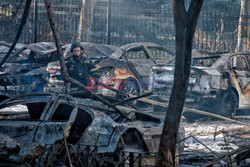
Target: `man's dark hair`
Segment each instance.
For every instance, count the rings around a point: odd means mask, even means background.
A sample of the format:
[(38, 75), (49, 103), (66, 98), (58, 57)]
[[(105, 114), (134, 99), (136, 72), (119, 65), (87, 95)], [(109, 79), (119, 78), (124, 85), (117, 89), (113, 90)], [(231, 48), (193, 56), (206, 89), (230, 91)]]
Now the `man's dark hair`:
[(81, 44), (80, 42), (76, 42), (72, 44), (71, 47), (71, 52), (73, 52), (73, 49), (79, 47), (80, 47), (81, 50), (85, 50), (84, 49)]

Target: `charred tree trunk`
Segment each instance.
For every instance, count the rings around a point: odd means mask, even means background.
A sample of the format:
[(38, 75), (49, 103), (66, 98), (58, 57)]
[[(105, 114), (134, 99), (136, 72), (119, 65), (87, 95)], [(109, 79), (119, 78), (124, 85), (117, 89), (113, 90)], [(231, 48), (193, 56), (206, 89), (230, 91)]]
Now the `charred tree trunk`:
[(61, 69), (62, 75), (64, 82), (67, 94), (70, 90), (69, 81), (69, 74), (68, 74), (66, 66), (64, 57), (63, 56), (62, 44), (61, 41), (60, 36), (57, 29), (55, 20), (53, 10), (51, 7), (51, 5), (50, 0), (44, 0), (44, 3), (47, 10), (48, 17), (53, 34), (55, 42), (57, 49), (58, 54), (60, 58), (59, 60), (60, 60)]
[[(84, 41), (86, 41), (90, 42), (91, 40), (91, 30), (93, 22), (94, 8), (95, 4), (95, 0), (82, 0), (82, 3), (80, 15), (78, 29), (78, 35), (77, 33), (76, 41), (80, 42), (82, 40), (82, 36), (84, 37)], [(83, 31), (83, 36), (82, 34)]]
[(30, 7), (32, 2), (32, 0), (26, 0), (26, 2), (24, 12), (22, 16), (21, 23), (18, 29), (18, 31), (14, 40), (12, 43), (12, 44), (8, 52), (4, 58), (3, 59), (1, 63), (0, 62), (0, 67), (4, 64), (9, 57), (16, 45), (21, 35), (23, 29), (26, 23), (29, 16)]
[(91, 31), (93, 23), (94, 13), (94, 9), (96, 0), (87, 0), (86, 2), (85, 9), (85, 13), (84, 18), (85, 22), (84, 27), (84, 38), (85, 38), (84, 40), (88, 42), (91, 42)]
[(247, 11), (247, 0), (241, 0), (241, 8), (239, 20), (238, 25), (238, 31), (237, 42), (235, 51), (237, 52), (239, 51), (243, 51), (243, 43), (244, 33), (246, 33), (245, 27), (247, 26), (247, 21), (246, 17)]
[(85, 9), (86, 0), (82, 0), (82, 4), (80, 13), (79, 22), (78, 29), (78, 33), (76, 39), (76, 41), (80, 42), (81, 40), (82, 34), (83, 20), (84, 13)]
[(195, 30), (197, 23), (198, 17), (204, 0), (192, 0), (187, 12), (185, 8), (184, 0), (172, 0), (173, 8), (173, 13), (175, 25), (176, 37), (176, 59), (175, 63), (174, 84), (170, 98), (169, 105), (166, 115), (162, 134), (159, 149), (159, 153), (158, 166), (162, 167), (169, 166), (169, 167), (176, 166), (175, 157), (177, 138), (178, 131), (182, 110), (184, 104), (186, 91), (188, 86), (189, 77), (191, 61), (192, 41)]
[(250, 0), (247, 0), (247, 51), (250, 52)]

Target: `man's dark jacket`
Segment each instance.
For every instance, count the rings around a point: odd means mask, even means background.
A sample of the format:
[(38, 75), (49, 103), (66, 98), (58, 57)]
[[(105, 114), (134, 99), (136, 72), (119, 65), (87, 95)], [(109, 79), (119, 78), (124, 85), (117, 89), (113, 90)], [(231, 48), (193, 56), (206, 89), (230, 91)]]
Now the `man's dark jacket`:
[(89, 59), (82, 55), (78, 57), (75, 57), (75, 56), (68, 61), (66, 65), (70, 76), (75, 79), (79, 81), (85, 85), (87, 85), (87, 78), (90, 77), (98, 77), (97, 69), (95, 65)]

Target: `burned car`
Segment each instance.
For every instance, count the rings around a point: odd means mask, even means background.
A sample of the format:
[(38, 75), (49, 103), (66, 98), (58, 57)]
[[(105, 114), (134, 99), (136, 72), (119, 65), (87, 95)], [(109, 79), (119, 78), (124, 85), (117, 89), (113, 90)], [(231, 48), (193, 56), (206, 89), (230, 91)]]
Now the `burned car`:
[[(250, 108), (250, 70), (249, 66), (250, 62), (250, 53), (248, 52), (240, 53), (232, 53), (216, 54), (218, 53), (203, 54), (203, 56), (198, 56), (193, 53), (192, 63), (189, 81), (189, 86), (187, 92), (186, 105), (190, 105), (194, 107), (200, 107), (205, 109), (210, 108), (210, 111), (224, 116), (230, 117), (233, 115), (235, 115), (238, 109), (243, 109)], [(157, 65), (153, 67), (151, 72), (150, 79), (149, 90), (162, 99), (168, 100), (169, 95), (170, 96), (174, 78), (174, 65), (165, 65)]]
[[(17, 113), (26, 112), (26, 117), (12, 119), (9, 117), (0, 119), (0, 134), (5, 135), (16, 141), (19, 148), (13, 153), (5, 155), (5, 159), (0, 162), (10, 162), (14, 159), (16, 164), (20, 164), (33, 161), (30, 165), (40, 165), (46, 160), (48, 167), (52, 161), (48, 160), (52, 153), (56, 157), (55, 166), (60, 166), (68, 163), (67, 152), (73, 160), (77, 150), (83, 150), (87, 148), (91, 150), (95, 149), (99, 163), (104, 166), (108, 164), (121, 164), (124, 157), (123, 152), (140, 152), (146, 154), (153, 152), (157, 152), (163, 124), (162, 120), (151, 115), (140, 112), (134, 109), (122, 106), (116, 106), (120, 111), (129, 118), (129, 120), (100, 102), (89, 99), (77, 98), (68, 95), (34, 94), (13, 97), (4, 101), (0, 105), (0, 114), (16, 111)], [(57, 150), (56, 146), (61, 143), (65, 143), (68, 147), (68, 151), (54, 152)], [(179, 139), (184, 139), (184, 128), (180, 125), (179, 134)], [(183, 150), (183, 143), (179, 145), (178, 150)], [(71, 163), (77, 163), (76, 159)], [(86, 155), (81, 155), (82, 158)]]
[[(110, 67), (110, 70), (102, 75), (101, 80), (104, 84), (114, 89), (118, 89), (122, 91), (136, 96), (143, 93), (144, 91), (148, 89), (148, 79), (150, 72), (151, 68), (156, 64), (161, 63), (166, 63), (171, 62), (174, 58), (173, 53), (163, 46), (153, 43), (142, 42), (140, 43), (132, 43), (122, 46), (119, 51), (114, 53), (107, 59), (103, 60), (96, 65), (100, 68)], [(117, 93), (108, 89), (104, 88), (101, 90), (103, 95), (115, 97)]]
[[(98, 93), (108, 96), (114, 97), (117, 95), (115, 91), (112, 91), (108, 88), (115, 89), (120, 89), (125, 92), (134, 95), (138, 95), (148, 88), (148, 77), (151, 69), (153, 65), (162, 62), (166, 63), (173, 59), (173, 54), (164, 47), (157, 44), (151, 43), (132, 43), (125, 45), (120, 48), (108, 45), (101, 45), (84, 42), (82, 44), (85, 53), (88, 57), (99, 69), (101, 78), (91, 78), (92, 80), (87, 85), (89, 89), (98, 89)], [(63, 86), (59, 87), (57, 85), (63, 85), (60, 74), (60, 67), (59, 62), (52, 62), (48, 64), (47, 71), (50, 73), (48, 89), (55, 92), (62, 91)], [(65, 51), (64, 56), (66, 59), (71, 57), (70, 48), (70, 44)], [(108, 87), (102, 86), (104, 85)]]
[(36, 43), (23, 46), (14, 50), (10, 56), (0, 69), (0, 101), (12, 96), (25, 93), (36, 92), (42, 92), (46, 81), (44, 78), (47, 75), (46, 68), (47, 63), (51, 61), (57, 60), (58, 58), (56, 50), (56, 46), (52, 43), (46, 42), (42, 42), (40, 43)]

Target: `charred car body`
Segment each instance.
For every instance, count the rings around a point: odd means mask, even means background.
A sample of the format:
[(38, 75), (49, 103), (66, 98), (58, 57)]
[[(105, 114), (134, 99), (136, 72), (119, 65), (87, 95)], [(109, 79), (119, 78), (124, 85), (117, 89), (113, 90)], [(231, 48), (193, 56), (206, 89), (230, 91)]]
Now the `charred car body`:
[[(140, 94), (144, 91), (148, 89), (148, 79), (150, 72), (151, 68), (156, 64), (161, 63), (166, 63), (170, 62), (174, 58), (172, 52), (160, 45), (153, 43), (140, 42), (142, 43), (131, 43), (123, 46), (118, 50), (111, 55), (108, 59), (103, 60), (96, 65), (100, 68), (108, 67), (111, 69), (102, 75), (101, 81), (105, 84), (114, 89), (119, 89), (126, 93), (128, 93), (136, 96)], [(116, 97), (117, 93), (104, 88), (105, 89), (101, 89), (103, 95), (111, 96)]]
[[(125, 45), (120, 48), (108, 45), (102, 45), (85, 42), (81, 43), (87, 56), (99, 69), (101, 78), (92, 78), (92, 81), (87, 86), (91, 89), (98, 89), (98, 93), (108, 96), (116, 97), (116, 92), (109, 89), (122, 89), (122, 91), (135, 95), (138, 95), (148, 88), (148, 79), (150, 72), (150, 70), (154, 64), (161, 63), (165, 62), (166, 63), (173, 59), (173, 54), (164, 47), (157, 44), (151, 43), (132, 43)], [(63, 83), (60, 77), (60, 66), (59, 62), (52, 62), (48, 64), (47, 70), (50, 75), (48, 88), (53, 91), (53, 89), (61, 92), (63, 89)], [(70, 51), (70, 45), (68, 47), (65, 51), (63, 56), (67, 59), (73, 55)], [(107, 89), (102, 85), (105, 85), (110, 88)], [(56, 86), (58, 85), (62, 85), (61, 87)]]
[[(1, 70), (0, 77), (0, 96), (2, 101), (8, 97), (11, 97), (15, 95), (33, 92), (43, 92), (43, 89), (46, 82), (45, 77), (47, 75), (46, 68), (47, 63), (54, 60), (58, 59), (56, 48), (54, 43), (44, 42), (36, 43), (23, 46), (19, 48), (16, 48), (10, 56), (5, 63), (0, 69)], [(1, 54), (6, 54), (9, 48), (3, 52), (6, 52)]]
[[(222, 115), (230, 117), (236, 113), (238, 109), (243, 109), (250, 108), (250, 70), (249, 66), (250, 58), (250, 52), (246, 53), (240, 53), (210, 54), (205, 54), (202, 56), (197, 56), (194, 52), (193, 54), (191, 70), (189, 81), (189, 84), (186, 101), (186, 105), (190, 105), (196, 107), (204, 107), (208, 104), (214, 104), (211, 106), (214, 106), (211, 111)], [(150, 81), (149, 90), (154, 91), (155, 94), (164, 98), (164, 96), (170, 96), (174, 78), (174, 65), (157, 65), (152, 68), (150, 77)]]
[[(157, 151), (162, 130), (163, 123), (160, 119), (148, 114), (143, 113), (131, 108), (120, 106), (116, 107), (132, 120), (127, 120), (122, 116), (102, 103), (90, 99), (74, 98), (69, 95), (62, 95), (54, 96), (47, 94), (33, 94), (31, 95), (14, 97), (6, 100), (0, 104), (0, 114), (18, 109), (19, 113), (22, 110), (28, 114), (26, 118), (11, 120), (8, 118), (0, 121), (0, 134), (13, 138), (21, 145), (20, 149), (14, 155), (22, 164), (27, 157), (33, 158), (42, 157), (39, 161), (34, 163), (41, 163), (47, 158), (45, 153), (47, 148), (55, 149), (56, 143), (63, 141), (68, 143), (69, 151), (72, 156), (76, 150), (84, 149), (88, 146), (92, 149), (96, 149), (97, 154), (102, 165), (109, 161), (113, 164), (117, 164), (121, 163), (124, 151), (148, 153)], [(60, 165), (67, 163), (68, 158), (64, 159), (61, 153), (57, 160), (62, 162)], [(184, 128), (181, 126), (179, 130), (179, 139), (184, 139)], [(179, 145), (179, 151), (183, 150), (183, 143)], [(10, 157), (6, 156), (6, 160), (11, 161)]]

